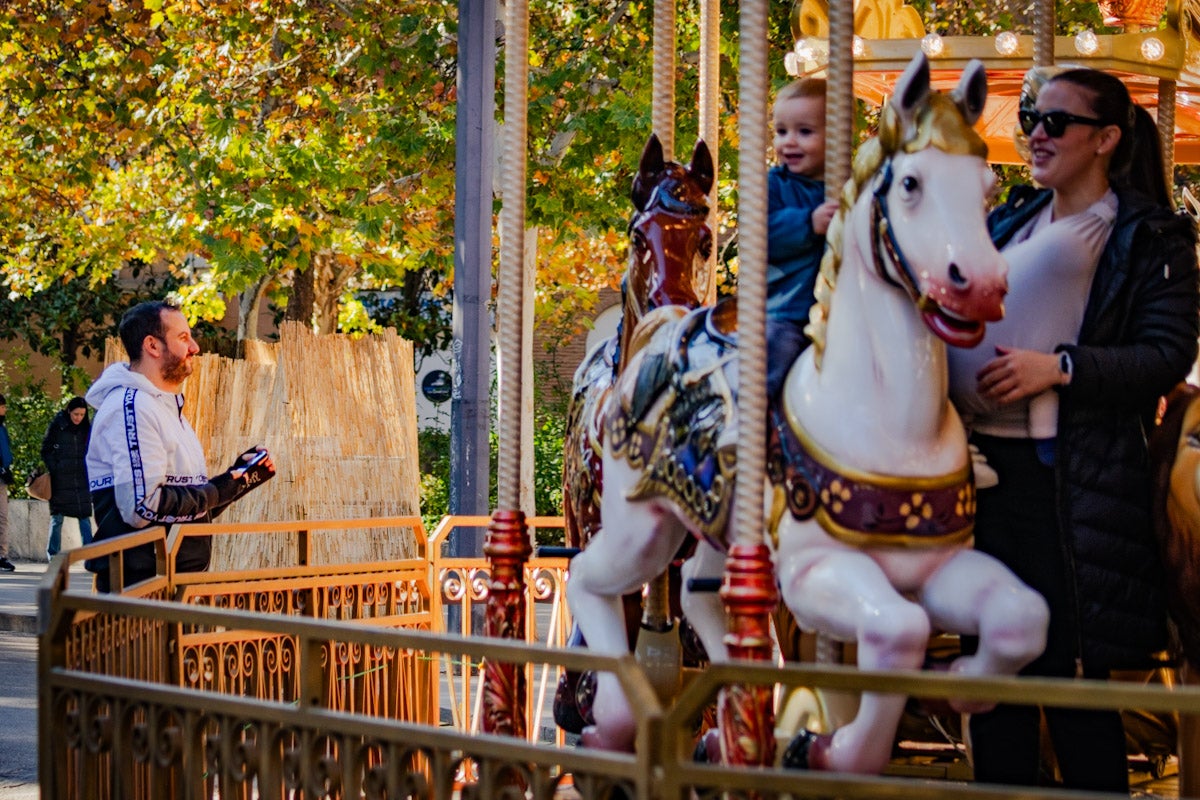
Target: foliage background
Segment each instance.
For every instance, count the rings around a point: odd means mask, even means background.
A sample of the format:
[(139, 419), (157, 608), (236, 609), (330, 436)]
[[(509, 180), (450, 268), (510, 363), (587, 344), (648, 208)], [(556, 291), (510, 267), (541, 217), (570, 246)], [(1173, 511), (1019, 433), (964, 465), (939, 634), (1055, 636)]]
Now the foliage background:
[(7, 402), (7, 411), (5, 423), (13, 449), (13, 470), (16, 483), (8, 488), (10, 497), (21, 499), (28, 497), (25, 488), (25, 481), (41, 463), (41, 443), (54, 415), (65, 406), (69, 396), (65, 396), (60, 400), (53, 399), (47, 392), (44, 383), (30, 379), (27, 359), (22, 359), (11, 365), (0, 361), (0, 386)]
[[(265, 303), (277, 316), (309, 321), (317, 331), (365, 332), (392, 325), (425, 353), (444, 348), (450, 337), (455, 170), (455, 129), (458, 5), (428, 0), (240, 0), (207, 4), (191, 0), (15, 0), (0, 19), (0, 340), (18, 340), (67, 367), (98, 352), (121, 310), (146, 295), (177, 292), (208, 347), (235, 353), (236, 340), (258, 337), (256, 309)], [(527, 218), (539, 252), (534, 312), (550, 348), (587, 328), (602, 287), (617, 288), (627, 252), (628, 189), (650, 124), (652, 1), (645, 0), (548, 0), (531, 5)], [(737, 280), (737, 2), (722, 0), (718, 251), (721, 286), (728, 292)], [(969, 3), (911, 0), (930, 30), (949, 35), (1031, 29), (1033, 0), (979, 0)], [(677, 4), (676, 143), (684, 158), (697, 136), (699, 4), (686, 0)], [(788, 2), (777, 2), (770, 12), (768, 70), (776, 87), (788, 81), (782, 61), (791, 45)], [(1059, 3), (1058, 33), (1103, 28), (1095, 3)], [(552, 440), (563, 397), (538, 399), (539, 442)], [(497, 20), (496, 117), (503, 126), (504, 24)], [(870, 114), (860, 113), (862, 134), (869, 134)], [(1020, 170), (1006, 170), (1006, 182), (1023, 177)], [(231, 330), (220, 322), (237, 310)], [(539, 445), (539, 461), (555, 449)], [(1178, 184), (1195, 177), (1180, 169)]]

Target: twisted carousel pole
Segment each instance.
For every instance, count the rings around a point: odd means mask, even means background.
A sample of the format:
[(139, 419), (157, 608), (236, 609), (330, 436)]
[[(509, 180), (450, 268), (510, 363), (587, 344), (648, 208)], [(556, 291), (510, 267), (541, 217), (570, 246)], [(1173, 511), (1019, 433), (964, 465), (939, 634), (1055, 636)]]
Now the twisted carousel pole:
[[(700, 23), (700, 57), (699, 126), (700, 136), (707, 144), (715, 165), (719, 165), (719, 95), (720, 59), (720, 0), (702, 0)], [(706, 281), (697, 286), (703, 289), (699, 297), (703, 304), (710, 305), (716, 302), (716, 266), (719, 248), (713, 247), (706, 262), (705, 269)], [(719, 231), (718, 204), (718, 181), (714, 180), (709, 193), (709, 212), (708, 224), (715, 237)]]
[(1055, 0), (1038, 0), (1034, 12), (1033, 39), (1033, 58), (1034, 66), (1051, 66), (1054, 62), (1055, 26)]
[[(525, 191), (527, 158), (528, 0), (508, 0), (505, 27), (505, 68), (503, 156), (498, 313), (500, 388), (498, 478), (498, 500), (483, 549), (490, 562), (491, 575), (484, 632), (487, 636), (525, 641), (525, 616), (524, 567), (532, 552), (526, 519), (519, 506), (521, 446), (520, 430), (522, 365), (525, 228)], [(483, 667), (483, 731), (526, 738), (526, 677), (523, 665), (488, 660)]]
[[(852, 148), (854, 135), (853, 36), (853, 0), (832, 0), (829, 9), (829, 51), (826, 100), (826, 199), (838, 200), (844, 185), (851, 175)], [(844, 644), (825, 635), (816, 635), (814, 645), (816, 662), (823, 664), (841, 664), (844, 660)]]
[(664, 160), (674, 161), (675, 145), (675, 90), (676, 44), (675, 30), (676, 6), (674, 0), (653, 0), (652, 79), (652, 130), (658, 137), (663, 148)]
[(1174, 181), (1175, 154), (1174, 149), (1177, 91), (1177, 83), (1174, 79), (1161, 78), (1158, 82), (1158, 101), (1156, 113), (1157, 126), (1162, 146), (1164, 176), (1168, 190), (1173, 194)]
[[(646, 584), (643, 600), (643, 615), (638, 640), (639, 659), (647, 669), (662, 700), (677, 692), (680, 677), (680, 652), (669, 605), (669, 570)], [(675, 23), (676, 9), (674, 0), (655, 0), (653, 5), (652, 58), (652, 105), (651, 114), (652, 130), (661, 143), (665, 160), (674, 161), (675, 137), (675, 80), (676, 46)], [(647, 664), (643, 659), (653, 653), (656, 662), (667, 662)]]
[[(778, 601), (770, 555), (763, 538), (766, 423), (765, 365), (767, 184), (766, 167), (768, 119), (767, 74), (767, 0), (745, 0), (740, 4), (739, 143), (738, 424), (737, 458), (738, 472), (735, 497), (733, 535), (720, 594), (729, 617), (729, 631), (725, 639), (731, 658), (764, 661), (771, 659), (770, 616)], [(734, 685), (724, 688), (717, 702), (722, 760), (729, 764), (770, 765), (774, 763), (774, 717), (771, 687)]]

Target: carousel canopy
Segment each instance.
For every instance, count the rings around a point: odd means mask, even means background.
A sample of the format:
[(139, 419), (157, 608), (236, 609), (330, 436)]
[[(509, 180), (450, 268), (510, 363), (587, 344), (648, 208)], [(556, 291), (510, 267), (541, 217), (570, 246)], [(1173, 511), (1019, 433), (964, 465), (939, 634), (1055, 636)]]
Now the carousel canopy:
[[(1054, 64), (1058, 66), (1086, 66), (1109, 71), (1123, 78), (1135, 101), (1156, 115), (1174, 115), (1174, 163), (1200, 163), (1200, 0), (1113, 0), (1099, 5), (1107, 23), (1123, 32), (1113, 33), (1086, 32), (1054, 38)], [(978, 124), (989, 146), (989, 160), (999, 163), (1021, 163), (1013, 138), (1024, 73), (1034, 65), (1034, 35), (1009, 30), (993, 36), (944, 36), (926, 32), (916, 10), (895, 0), (855, 0), (854, 83), (856, 96), (876, 106), (891, 94), (893, 83), (919, 47), (930, 59), (935, 89), (950, 90), (956, 85), (959, 72), (972, 59), (982, 60), (987, 67), (989, 94), (986, 110)], [(792, 27), (797, 49), (788, 58), (788, 70), (798, 75), (823, 75), (828, 65), (828, 21), (826, 0), (801, 0), (792, 11)]]

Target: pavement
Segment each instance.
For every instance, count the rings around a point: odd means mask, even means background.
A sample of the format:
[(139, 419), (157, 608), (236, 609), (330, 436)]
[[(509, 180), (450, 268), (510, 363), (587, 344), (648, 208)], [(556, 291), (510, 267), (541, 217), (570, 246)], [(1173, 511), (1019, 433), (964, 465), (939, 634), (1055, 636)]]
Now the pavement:
[[(0, 632), (37, 634), (37, 591), (48, 567), (48, 563), (12, 558), (16, 572), (0, 572)], [(80, 563), (71, 568), (70, 587), (75, 588), (90, 586), (92, 577)]]
[(36, 605), (37, 590), (48, 564), (12, 559), (18, 570), (12, 573), (0, 572), (0, 677), (0, 717), (4, 722), (0, 729), (0, 800), (33, 800), (39, 796), (37, 769), (37, 664)]
[(31, 634), (36, 633), (36, 608), (38, 588), (48, 564), (13, 559), (16, 568), (16, 572), (0, 572), (0, 632), (26, 633)]

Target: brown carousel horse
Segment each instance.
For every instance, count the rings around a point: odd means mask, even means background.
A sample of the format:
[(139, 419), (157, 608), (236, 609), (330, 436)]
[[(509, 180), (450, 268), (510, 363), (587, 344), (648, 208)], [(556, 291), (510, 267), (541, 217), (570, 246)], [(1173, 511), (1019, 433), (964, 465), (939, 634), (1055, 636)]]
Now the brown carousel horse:
[[(602, 492), (602, 436), (611, 390), (633, 345), (633, 336), (643, 318), (653, 310), (669, 306), (685, 310), (698, 307), (713, 278), (707, 265), (714, 241), (708, 225), (708, 195), (714, 180), (714, 165), (708, 147), (702, 140), (696, 143), (689, 166), (666, 160), (659, 138), (651, 133), (643, 152), (630, 194), (635, 210), (629, 224), (630, 251), (627, 270), (622, 283), (622, 316), (617, 334), (594, 347), (576, 371), (564, 445), (564, 511), (566, 542), (571, 549), (584, 547), (600, 527), (600, 500)], [(565, 729), (577, 733), (590, 721), (591, 674), (580, 689), (580, 674), (569, 673), (560, 681), (554, 706), (556, 721)], [(638, 633), (640, 599), (635, 592), (625, 598), (627, 626), (631, 644)], [(571, 645), (584, 644), (576, 628)]]
[(632, 187), (631, 199), (636, 210), (629, 224), (630, 251), (626, 275), (622, 282), (622, 317), (617, 334), (593, 347), (575, 373), (564, 448), (564, 509), (566, 540), (570, 547), (583, 547), (600, 526), (599, 508), (602, 489), (601, 440), (605, 406), (626, 358), (635, 329), (649, 311), (673, 304), (688, 309), (700, 306), (696, 285), (708, 285), (707, 262), (712, 246), (712, 235), (708, 225), (708, 194), (714, 181), (714, 166), (708, 147), (702, 140), (696, 144), (689, 166), (665, 161), (662, 145), (653, 133), (646, 143)]

